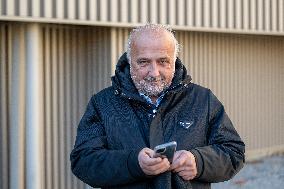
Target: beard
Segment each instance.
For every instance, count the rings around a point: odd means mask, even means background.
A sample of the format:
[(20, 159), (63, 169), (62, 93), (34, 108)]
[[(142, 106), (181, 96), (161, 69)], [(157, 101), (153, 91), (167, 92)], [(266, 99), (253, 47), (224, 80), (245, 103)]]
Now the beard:
[(132, 73), (131, 76), (136, 88), (137, 88), (138, 92), (148, 96), (158, 96), (162, 93), (161, 92), (168, 88), (171, 84), (172, 78), (173, 78), (173, 74), (169, 77), (168, 78), (161, 76), (156, 77), (148, 76), (144, 78), (140, 79), (135, 73)]

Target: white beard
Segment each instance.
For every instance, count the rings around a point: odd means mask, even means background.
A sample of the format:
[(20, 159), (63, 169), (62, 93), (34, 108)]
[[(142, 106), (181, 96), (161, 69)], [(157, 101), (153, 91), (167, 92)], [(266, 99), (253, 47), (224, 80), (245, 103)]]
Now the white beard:
[[(131, 77), (139, 93), (146, 94), (144, 95), (151, 96), (158, 96), (160, 93), (171, 85), (171, 82), (167, 82), (165, 78), (162, 78), (161, 76), (154, 78), (156, 77), (147, 77), (141, 80), (139, 80), (135, 74), (132, 74)], [(156, 83), (157, 82), (159, 83)]]

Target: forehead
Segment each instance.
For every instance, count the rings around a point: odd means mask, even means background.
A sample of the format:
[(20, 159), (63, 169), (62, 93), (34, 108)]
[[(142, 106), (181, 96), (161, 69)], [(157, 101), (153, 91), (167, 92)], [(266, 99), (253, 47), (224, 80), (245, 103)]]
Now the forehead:
[(136, 33), (133, 37), (131, 47), (133, 51), (134, 54), (149, 53), (153, 54), (158, 53), (166, 53), (170, 55), (175, 52), (174, 51), (175, 47), (175, 42), (173, 37), (169, 32), (161, 30), (147, 30), (145, 31), (141, 31)]

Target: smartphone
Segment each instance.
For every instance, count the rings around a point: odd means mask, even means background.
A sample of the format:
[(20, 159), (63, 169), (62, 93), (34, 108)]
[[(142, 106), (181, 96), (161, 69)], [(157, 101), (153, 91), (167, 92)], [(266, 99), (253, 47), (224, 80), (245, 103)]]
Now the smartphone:
[(176, 150), (177, 143), (174, 141), (171, 142), (165, 143), (157, 146), (154, 148), (154, 152), (155, 152), (153, 157), (159, 157), (164, 158), (166, 157), (169, 161), (171, 164), (174, 156), (174, 154)]

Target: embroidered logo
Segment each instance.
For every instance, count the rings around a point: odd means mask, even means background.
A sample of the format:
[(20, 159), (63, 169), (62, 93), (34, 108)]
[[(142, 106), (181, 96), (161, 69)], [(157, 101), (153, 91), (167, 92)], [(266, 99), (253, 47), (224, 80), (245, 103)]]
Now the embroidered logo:
[(180, 120), (179, 125), (186, 129), (188, 129), (192, 126), (194, 122), (192, 121), (184, 121), (186, 122), (181, 121)]

